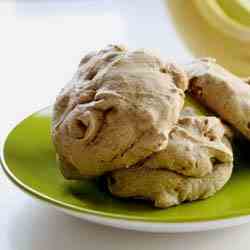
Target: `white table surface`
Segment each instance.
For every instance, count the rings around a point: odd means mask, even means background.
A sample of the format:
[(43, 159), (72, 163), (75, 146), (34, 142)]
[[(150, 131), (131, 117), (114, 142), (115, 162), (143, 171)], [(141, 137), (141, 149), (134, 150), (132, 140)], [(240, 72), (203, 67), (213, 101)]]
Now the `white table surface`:
[[(164, 3), (159, 0), (130, 0), (126, 1), (118, 0), (79, 0), (69, 1), (65, 0), (21, 1), (1, 0), (0, 5), (0, 136), (0, 142), (4, 139), (5, 135), (14, 124), (28, 114), (53, 102), (55, 96), (59, 90), (71, 77), (80, 59), (85, 52), (115, 42), (127, 44), (131, 48), (145, 47), (153, 49), (164, 57), (179, 60), (187, 60), (191, 57), (178, 39), (167, 13)], [(157, 234), (141, 233), (110, 228), (85, 222), (38, 204), (15, 187), (6, 178), (1, 169), (0, 174), (0, 250), (68, 250), (93, 249), (112, 250), (139, 249), (150, 250), (166, 249), (205, 250), (209, 249), (232, 250), (249, 249), (250, 241), (250, 224), (224, 230), (187, 234)]]

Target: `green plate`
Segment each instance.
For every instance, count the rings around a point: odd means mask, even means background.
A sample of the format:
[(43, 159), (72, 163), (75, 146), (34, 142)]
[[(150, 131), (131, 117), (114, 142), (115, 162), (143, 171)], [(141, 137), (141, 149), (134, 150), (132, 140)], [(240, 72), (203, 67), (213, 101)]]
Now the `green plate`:
[(123, 200), (112, 197), (105, 189), (101, 178), (94, 181), (68, 181), (63, 178), (59, 171), (55, 157), (55, 152), (51, 141), (50, 132), (51, 118), (50, 113), (50, 109), (46, 109), (30, 116), (15, 127), (8, 136), (5, 142), (2, 154), (2, 160), (5, 171), (12, 181), (22, 189), (37, 198), (53, 205), (59, 208), (80, 214), (89, 214), (96, 215), (103, 218), (142, 221), (146, 222), (189, 222), (206, 221), (236, 217), (243, 215), (250, 215), (250, 169), (248, 153), (243, 151), (249, 145), (238, 145), (235, 151), (235, 166), (233, 176), (226, 186), (214, 196), (206, 200), (189, 203), (167, 209), (158, 209), (145, 202), (132, 200)]

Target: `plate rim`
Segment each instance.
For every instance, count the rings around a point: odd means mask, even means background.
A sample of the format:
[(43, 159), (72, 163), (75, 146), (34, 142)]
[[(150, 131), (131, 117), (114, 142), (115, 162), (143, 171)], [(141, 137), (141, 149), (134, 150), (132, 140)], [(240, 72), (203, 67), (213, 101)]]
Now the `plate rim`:
[(125, 218), (121, 215), (109, 214), (105, 212), (96, 211), (86, 208), (79, 209), (76, 205), (68, 205), (64, 202), (61, 202), (31, 188), (16, 177), (9, 168), (5, 160), (5, 151), (7, 140), (15, 128), (24, 121), (33, 115), (51, 107), (51, 105), (31, 113), (18, 121), (8, 130), (1, 143), (0, 160), (0, 164), (5, 174), (11, 182), (15, 186), (24, 193), (39, 202), (50, 207), (52, 207), (67, 214), (95, 223), (122, 229), (134, 230), (137, 231), (159, 233), (191, 232), (212, 230), (235, 226), (250, 222), (250, 214), (246, 215), (241, 215), (224, 218), (192, 221), (174, 222), (163, 221), (145, 220), (140, 220), (132, 217)]

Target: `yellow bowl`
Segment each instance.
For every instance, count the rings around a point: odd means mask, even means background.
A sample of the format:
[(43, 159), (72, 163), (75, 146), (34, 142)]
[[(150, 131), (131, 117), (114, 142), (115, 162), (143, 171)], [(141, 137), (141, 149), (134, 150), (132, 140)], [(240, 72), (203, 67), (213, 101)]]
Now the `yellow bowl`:
[[(227, 34), (236, 39), (244, 41), (250, 41), (250, 24), (248, 26), (248, 22), (250, 23), (250, 5), (249, 1), (245, 0), (229, 0), (231, 1), (225, 0), (193, 0), (196, 5), (202, 16), (204, 16), (209, 23), (218, 29), (222, 32)], [(249, 20), (247, 19), (249, 15)]]

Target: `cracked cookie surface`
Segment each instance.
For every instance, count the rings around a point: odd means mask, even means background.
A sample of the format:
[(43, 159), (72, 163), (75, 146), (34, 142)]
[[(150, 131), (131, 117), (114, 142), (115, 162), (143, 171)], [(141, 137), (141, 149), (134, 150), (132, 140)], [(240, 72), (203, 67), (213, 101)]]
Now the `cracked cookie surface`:
[(130, 52), (120, 46), (110, 46), (98, 52), (90, 53), (83, 58), (75, 75), (70, 83), (60, 93), (54, 106), (52, 126), (52, 136), (60, 163), (62, 172), (66, 178), (73, 179), (98, 176), (115, 169), (130, 167), (153, 153), (166, 148), (168, 141), (168, 134), (178, 119), (184, 103), (184, 91), (187, 86), (187, 77), (184, 71), (179, 69), (176, 65), (165, 65), (156, 57), (142, 50)]

